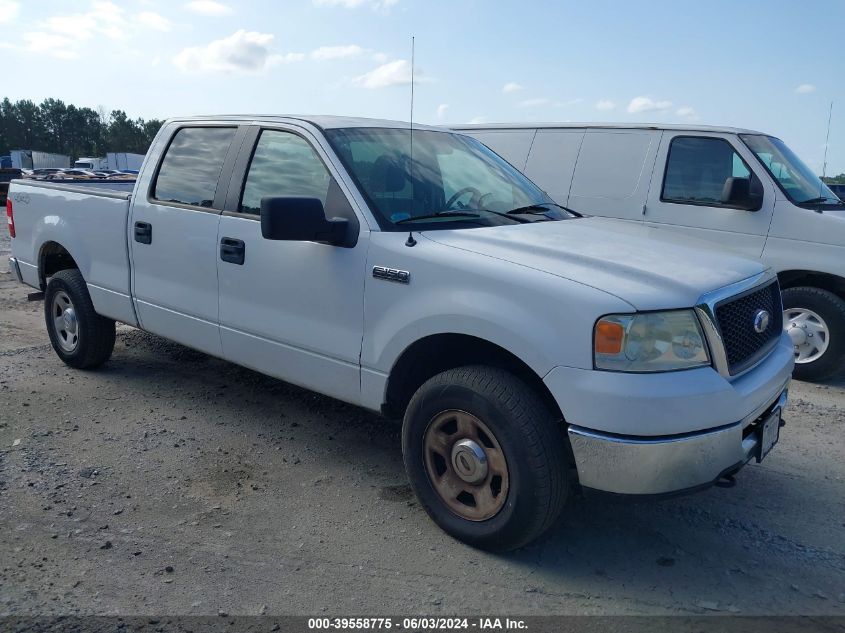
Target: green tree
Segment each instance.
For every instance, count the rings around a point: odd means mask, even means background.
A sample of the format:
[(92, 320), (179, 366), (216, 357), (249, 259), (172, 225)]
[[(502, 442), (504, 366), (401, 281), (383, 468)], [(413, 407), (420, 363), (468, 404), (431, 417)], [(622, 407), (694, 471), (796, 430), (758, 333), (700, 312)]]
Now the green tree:
[(102, 108), (95, 109), (67, 104), (58, 99), (48, 98), (38, 105), (29, 100), (13, 102), (6, 97), (0, 104), (0, 154), (7, 154), (14, 149), (29, 149), (70, 155), (73, 160), (83, 156), (101, 156), (110, 151), (145, 153), (163, 122), (159, 120), (130, 119), (123, 110), (115, 110), (109, 113)]

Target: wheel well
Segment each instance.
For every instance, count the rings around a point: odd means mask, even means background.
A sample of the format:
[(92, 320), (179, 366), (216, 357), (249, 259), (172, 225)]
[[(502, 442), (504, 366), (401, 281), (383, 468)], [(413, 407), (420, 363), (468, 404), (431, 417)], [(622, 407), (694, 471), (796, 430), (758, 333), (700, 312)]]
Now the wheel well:
[(803, 270), (791, 270), (778, 273), (779, 282), (782, 290), (795, 287), (804, 286), (809, 286), (823, 289), (834, 293), (845, 301), (845, 278), (830, 274)]
[(73, 269), (78, 269), (78, 265), (68, 251), (59, 243), (50, 241), (42, 245), (39, 255), (39, 278), (42, 291), (46, 289), (46, 280), (60, 270)]
[(387, 385), (385, 401), (381, 409), (387, 417), (402, 417), (412, 396), (422, 384), (430, 378), (446, 370), (463, 366), (481, 364), (499, 367), (512, 372), (534, 389), (554, 414), (563, 420), (559, 406), (543, 381), (526, 363), (510, 352), (499, 346), (483, 339), (467, 335), (449, 333), (428, 336), (415, 342), (404, 351), (391, 370)]

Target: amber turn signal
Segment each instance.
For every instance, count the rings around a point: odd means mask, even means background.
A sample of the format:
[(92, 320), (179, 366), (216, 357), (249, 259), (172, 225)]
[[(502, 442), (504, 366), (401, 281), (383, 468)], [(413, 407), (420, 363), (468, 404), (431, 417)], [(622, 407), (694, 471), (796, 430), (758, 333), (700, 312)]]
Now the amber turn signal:
[(596, 324), (595, 331), (594, 349), (596, 354), (618, 354), (622, 351), (622, 347), (624, 336), (624, 328), (619, 322), (601, 320)]

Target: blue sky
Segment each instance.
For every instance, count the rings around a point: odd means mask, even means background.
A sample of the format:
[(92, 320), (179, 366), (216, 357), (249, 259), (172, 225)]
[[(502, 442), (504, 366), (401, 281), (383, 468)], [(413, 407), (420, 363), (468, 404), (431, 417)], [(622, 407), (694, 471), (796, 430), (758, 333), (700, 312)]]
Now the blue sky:
[(829, 103), (834, 101), (827, 174), (845, 172), (845, 82), (843, 78), (845, 2), (834, 0), (802, 3), (774, 0), (671, 2), (440, 0), (296, 0), (262, 1), (162, 0), (21, 2), (0, 0), (0, 25), (4, 33), (4, 95), (14, 99), (56, 97), (75, 104), (126, 110), (130, 115), (148, 118), (190, 114), (247, 112), (347, 114), (408, 120), (410, 37), (416, 36), (416, 120), (428, 123), (554, 121), (692, 122), (756, 128), (783, 138), (810, 165), (821, 172)]

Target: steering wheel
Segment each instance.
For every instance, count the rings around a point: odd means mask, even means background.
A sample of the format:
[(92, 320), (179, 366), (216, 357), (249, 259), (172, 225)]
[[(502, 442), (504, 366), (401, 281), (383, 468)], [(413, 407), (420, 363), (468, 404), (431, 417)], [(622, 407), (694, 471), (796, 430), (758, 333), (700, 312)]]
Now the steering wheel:
[(474, 187), (469, 186), (461, 189), (454, 193), (445, 204), (446, 210), (451, 209), (453, 204), (461, 197), (468, 193), (473, 193), (473, 199), (481, 195), (480, 191)]

